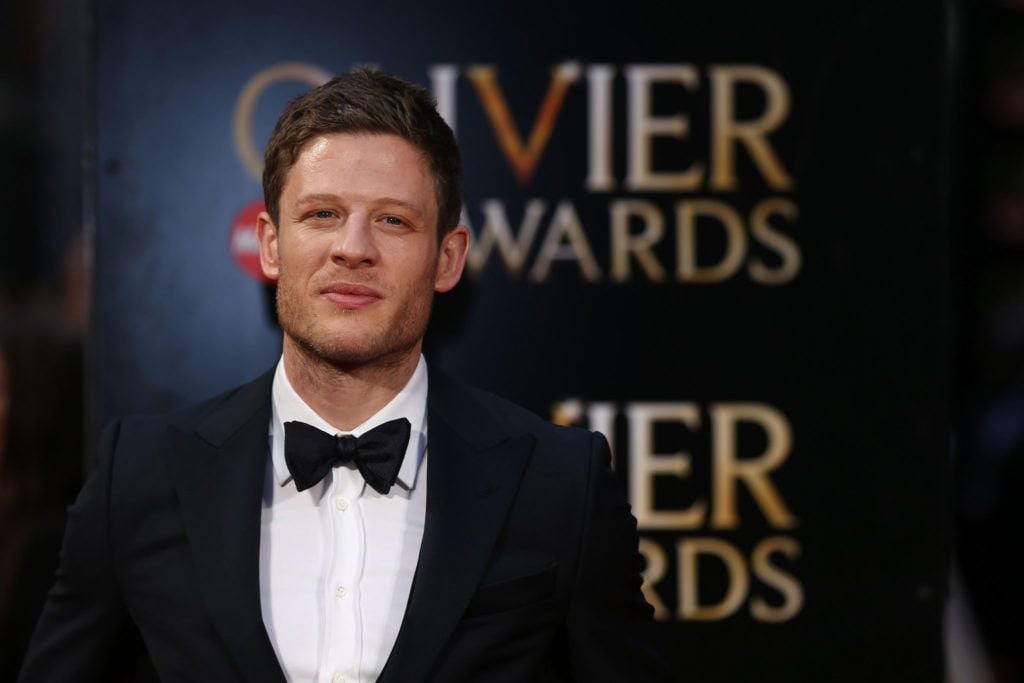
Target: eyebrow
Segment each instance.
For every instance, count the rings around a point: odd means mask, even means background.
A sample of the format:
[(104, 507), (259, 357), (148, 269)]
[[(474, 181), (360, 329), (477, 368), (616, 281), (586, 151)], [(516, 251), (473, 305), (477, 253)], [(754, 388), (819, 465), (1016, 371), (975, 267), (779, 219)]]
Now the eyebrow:
[[(393, 197), (379, 197), (368, 201), (376, 205), (384, 205), (399, 206), (414, 211), (418, 214), (422, 215), (424, 210), (418, 203)], [(343, 201), (343, 197), (339, 195), (328, 193), (313, 193), (300, 196), (295, 203), (300, 206), (326, 201), (331, 202)]]

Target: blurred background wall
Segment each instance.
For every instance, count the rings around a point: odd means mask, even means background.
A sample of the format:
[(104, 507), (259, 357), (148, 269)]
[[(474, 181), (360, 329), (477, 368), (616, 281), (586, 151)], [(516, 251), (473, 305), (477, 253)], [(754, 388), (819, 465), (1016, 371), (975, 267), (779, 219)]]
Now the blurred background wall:
[(77, 488), (98, 428), (113, 415), (170, 409), (243, 381), (271, 364), (280, 350), (268, 286), (253, 275), (252, 218), (259, 207), (259, 154), (281, 106), (300, 91), (356, 64), (373, 63), (430, 87), (461, 142), (467, 169), (465, 217), (477, 239), (466, 282), (436, 307), (429, 357), (460, 378), (503, 394), (558, 422), (582, 424), (607, 433), (640, 527), (647, 585), (668, 651), (681, 680), (1022, 681), (1019, 581), (1010, 554), (1020, 529), (1022, 315), (1024, 9), (1013, 2), (836, 2), (823, 6), (749, 1), (578, 5), (567, 3), (472, 4), (219, 2), (202, 8), (161, 1), (14, 2), (4, 5), (0, 71), (0, 240), (0, 389), (0, 586), (4, 679), (14, 670), (54, 566), (64, 507)]
[(1019, 492), (1024, 482), (1024, 283), (1024, 65), (1024, 4), (1018, 0), (966, 3), (962, 68), (964, 88), (959, 102), (962, 156), (958, 158), (957, 186), (960, 206), (957, 249), (964, 279), (956, 291), (957, 337), (953, 470), (958, 579), (962, 581), (986, 647), (993, 681), (1024, 681), (1024, 658), (1021, 654), (1024, 630), (1020, 614), (1024, 601), (1024, 589), (1017, 577), (1013, 538), (1019, 537), (1024, 523), (1024, 510)]
[(0, 4), (0, 242), (0, 680), (13, 680), (54, 573), (67, 508), (80, 486), (92, 427), (87, 423), (93, 392), (84, 382), (85, 352), (89, 314), (87, 205), (92, 181), (86, 151), (90, 143), (92, 48), (88, 30), (92, 10), (84, 3), (13, 1)]

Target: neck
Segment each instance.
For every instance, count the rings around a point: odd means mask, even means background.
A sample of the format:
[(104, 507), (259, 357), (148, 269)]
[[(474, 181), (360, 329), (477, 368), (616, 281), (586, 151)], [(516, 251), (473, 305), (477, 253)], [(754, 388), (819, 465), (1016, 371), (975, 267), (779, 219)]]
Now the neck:
[(285, 335), (283, 347), (284, 366), (289, 381), (296, 392), (313, 410), (330, 424), (341, 431), (351, 431), (387, 405), (409, 381), (418, 364), (422, 342), (417, 343), (413, 349), (382, 361), (340, 367), (312, 354)]

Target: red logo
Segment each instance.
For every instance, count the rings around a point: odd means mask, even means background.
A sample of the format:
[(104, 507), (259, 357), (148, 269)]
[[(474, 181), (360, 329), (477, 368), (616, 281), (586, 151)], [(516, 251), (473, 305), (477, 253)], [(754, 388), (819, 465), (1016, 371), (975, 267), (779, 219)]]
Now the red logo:
[(229, 237), (229, 244), (230, 250), (238, 267), (246, 274), (262, 283), (272, 283), (273, 281), (265, 277), (261, 268), (259, 256), (259, 245), (257, 235), (257, 216), (266, 209), (263, 200), (256, 200), (246, 205), (235, 218), (232, 224)]

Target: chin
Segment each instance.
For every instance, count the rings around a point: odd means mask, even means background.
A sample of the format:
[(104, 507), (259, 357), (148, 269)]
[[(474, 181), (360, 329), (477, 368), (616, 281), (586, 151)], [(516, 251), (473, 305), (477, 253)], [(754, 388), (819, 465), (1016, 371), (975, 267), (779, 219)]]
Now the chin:
[(310, 358), (342, 369), (346, 369), (369, 365), (386, 365), (397, 364), (415, 352), (419, 338), (389, 338), (376, 335), (354, 335), (347, 329), (347, 333), (328, 336), (288, 334), (293, 340)]

